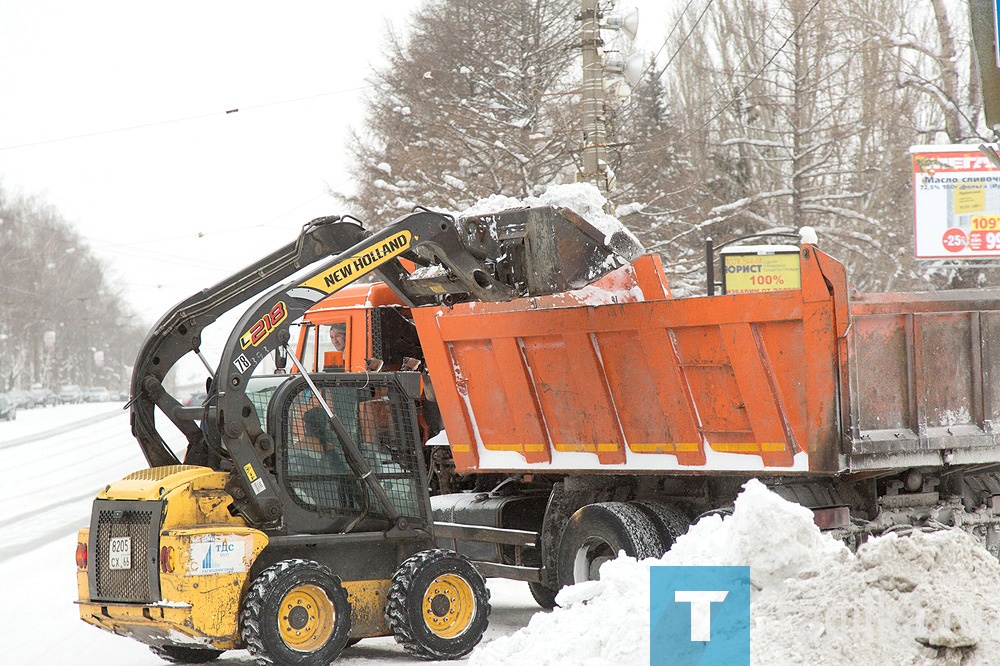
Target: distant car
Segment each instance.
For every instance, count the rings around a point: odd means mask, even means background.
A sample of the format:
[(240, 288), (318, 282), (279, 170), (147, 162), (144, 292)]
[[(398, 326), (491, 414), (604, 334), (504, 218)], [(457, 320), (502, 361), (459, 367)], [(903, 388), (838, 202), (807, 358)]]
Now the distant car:
[(106, 402), (111, 400), (111, 396), (109, 391), (106, 387), (100, 386), (95, 386), (93, 387), (88, 387), (84, 393), (84, 400), (87, 402)]
[(186, 406), (202, 406), (207, 398), (207, 394), (203, 392), (193, 394), (183, 401)]
[(35, 402), (29, 392), (27, 391), (15, 389), (10, 391), (6, 394), (9, 399), (14, 402), (17, 408), (22, 409), (29, 409), (35, 407)]
[(69, 385), (65, 385), (60, 388), (59, 397), (60, 402), (64, 404), (69, 403), (81, 403), (84, 399), (83, 391), (80, 386), (71, 384)]
[(29, 392), (36, 406), (42, 406), (42, 407), (58, 405), (60, 402), (59, 396), (49, 389), (43, 388), (32, 388)]
[(6, 394), (0, 394), (0, 419), (7, 421), (11, 421), (16, 418), (17, 406)]

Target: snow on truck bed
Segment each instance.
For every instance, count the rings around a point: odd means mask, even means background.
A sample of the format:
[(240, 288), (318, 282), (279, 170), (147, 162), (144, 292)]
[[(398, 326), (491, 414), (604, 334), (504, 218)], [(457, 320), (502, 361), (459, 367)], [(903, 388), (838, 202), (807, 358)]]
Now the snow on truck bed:
[(605, 235), (605, 243), (610, 244), (611, 237), (617, 233), (626, 233), (636, 246), (641, 247), (641, 243), (635, 237), (617, 218), (604, 212), (608, 201), (595, 186), (589, 183), (574, 183), (549, 186), (539, 197), (528, 197), (521, 199), (495, 194), (480, 200), (474, 205), (458, 214), (457, 217), (470, 217), (526, 207), (551, 206), (569, 209), (579, 215)]
[(638, 561), (624, 556), (603, 566), (600, 580), (565, 588), (558, 597), (561, 608), (535, 615), (524, 629), (479, 647), (471, 656), (470, 666), (605, 664), (646, 666), (649, 662), (649, 568), (653, 565), (751, 566), (751, 663), (766, 666), (790, 664), (1000, 664), (1000, 637), (992, 630), (1000, 619), (1000, 563), (965, 532), (951, 531), (883, 537), (869, 541), (855, 554), (814, 527), (810, 512), (773, 494), (755, 479), (746, 484), (731, 517), (711, 516), (700, 521), (661, 558)]

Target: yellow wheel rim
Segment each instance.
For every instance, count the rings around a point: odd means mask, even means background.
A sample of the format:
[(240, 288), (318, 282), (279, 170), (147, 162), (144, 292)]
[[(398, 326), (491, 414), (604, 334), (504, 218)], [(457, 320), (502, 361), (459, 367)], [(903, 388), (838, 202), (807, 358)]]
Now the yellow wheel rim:
[(443, 638), (454, 638), (465, 632), (471, 624), (476, 612), (476, 602), (474, 593), (468, 582), (461, 576), (454, 574), (443, 574), (435, 579), (426, 589), (422, 601), (422, 606), (424, 621), (432, 633)]
[(278, 627), (281, 638), (286, 645), (295, 650), (305, 652), (311, 652), (324, 646), (333, 634), (336, 617), (336, 612), (332, 602), (327, 595), (320, 587), (313, 585), (302, 585), (291, 590), (281, 601), (278, 612)]

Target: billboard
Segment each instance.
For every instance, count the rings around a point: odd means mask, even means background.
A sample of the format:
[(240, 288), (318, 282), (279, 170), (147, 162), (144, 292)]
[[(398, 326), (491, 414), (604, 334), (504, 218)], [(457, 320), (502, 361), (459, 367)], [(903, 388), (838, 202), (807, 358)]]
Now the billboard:
[(915, 257), (921, 259), (952, 258), (987, 258), (1000, 257), (1000, 172), (976, 146), (967, 145), (912, 146), (915, 225)]

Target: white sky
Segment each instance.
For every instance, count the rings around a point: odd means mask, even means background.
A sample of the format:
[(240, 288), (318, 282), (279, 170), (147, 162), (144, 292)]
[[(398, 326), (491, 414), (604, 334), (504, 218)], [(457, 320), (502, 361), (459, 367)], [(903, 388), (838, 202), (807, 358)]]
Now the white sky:
[[(121, 281), (134, 308), (151, 324), (172, 305), (294, 239), (301, 225), (314, 217), (341, 212), (326, 191), (349, 191), (344, 144), (349, 128), (361, 122), (361, 93), (371, 64), (379, 59), (387, 19), (403, 32), (413, 0), (376, 0), (364, 3), (301, 1), (290, 3), (224, 0), (153, 3), (128, 1), (4, 0), (0, 9), (0, 181), (6, 191), (41, 196), (69, 221), (97, 254), (110, 262), (112, 276)], [(640, 41), (648, 43), (663, 24), (664, 1), (640, 0)]]
[[(338, 210), (326, 191), (346, 188), (344, 141), (348, 127), (360, 119), (360, 92), (371, 60), (378, 57), (386, 18), (403, 19), (410, 4), (404, 0), (377, 0), (365, 3), (321, 2), (270, 3), (223, 0), (166, 3), (108, 2), (91, 3), (5, 0), (0, 7), (0, 172), (5, 189), (43, 195), (126, 280), (135, 307), (152, 321), (176, 302), (290, 241), (307, 220)], [(90, 134), (95, 136), (45, 143), (50, 140)], [(140, 125), (141, 129), (102, 133)]]

